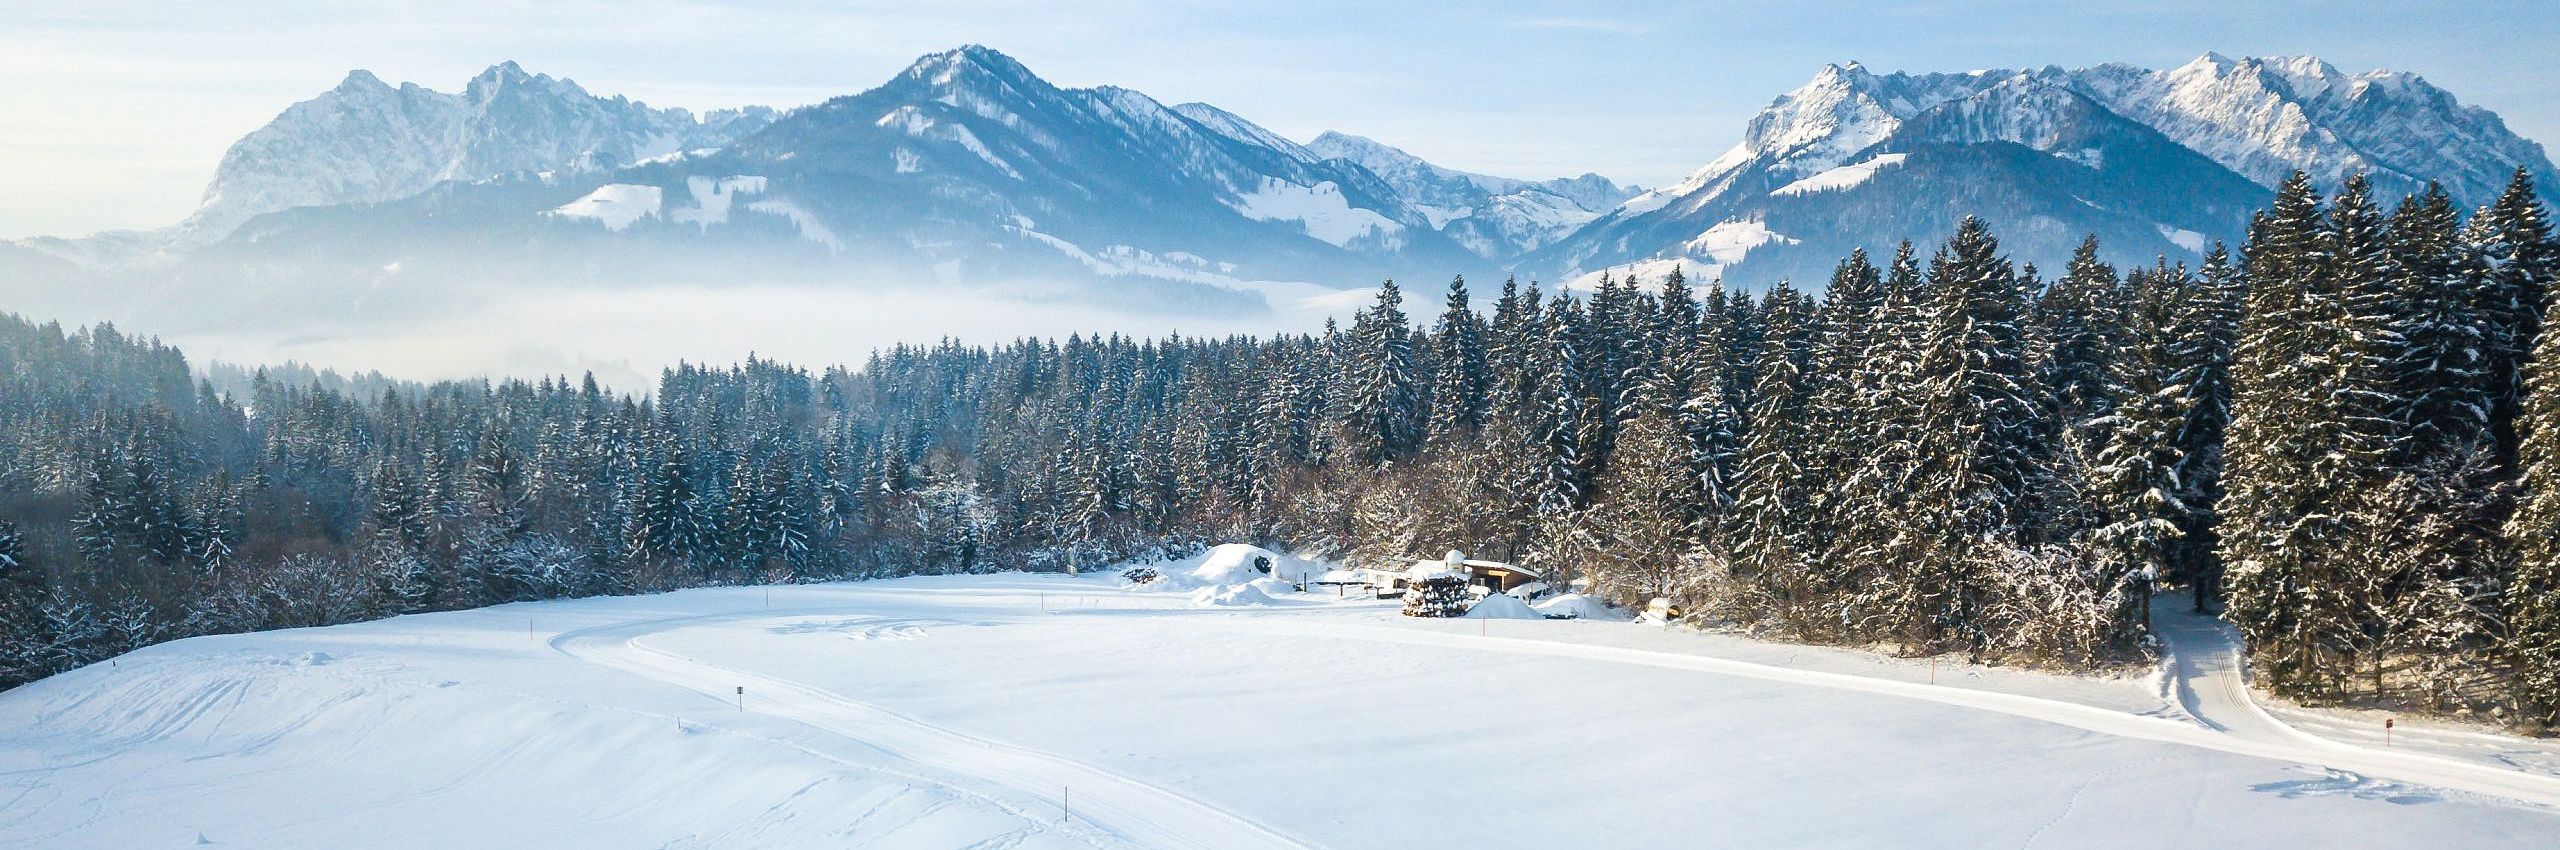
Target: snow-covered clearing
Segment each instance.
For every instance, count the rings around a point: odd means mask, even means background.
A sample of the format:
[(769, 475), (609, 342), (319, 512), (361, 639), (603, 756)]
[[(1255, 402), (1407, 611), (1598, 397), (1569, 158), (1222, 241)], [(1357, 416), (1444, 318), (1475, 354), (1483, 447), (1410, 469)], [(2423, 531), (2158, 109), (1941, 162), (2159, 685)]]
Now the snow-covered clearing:
[(1904, 153), (1888, 153), (1875, 156), (1858, 163), (1836, 167), (1790, 183), (1770, 192), (1771, 196), (1782, 196), (1848, 189), (1862, 184), (1874, 176), (1881, 169), (1898, 165), (1909, 156)]
[(609, 231), (620, 232), (642, 219), (658, 216), (662, 204), (663, 190), (656, 186), (617, 183), (604, 185), (584, 196), (549, 212), (550, 216), (599, 220)]
[(1295, 847), (1605, 846), (2544, 847), (2560, 829), (2560, 779), (2451, 758), (2342, 745), (2224, 719), (2252, 704), (2177, 694), (2212, 689), (2210, 620), (2180, 635), (2167, 683), (1980, 669), (1597, 620), (1409, 620), (1389, 602), (1294, 592), (1269, 577), (1206, 589), (1252, 587), (1272, 602), (1245, 607), (1196, 606), (1189, 596), (1233, 551), (1160, 588), (1124, 590), (1112, 576), (997, 575), (680, 593), (514, 605), (345, 626), (179, 641), (0, 694), (0, 846), (456, 847)]
[(1240, 193), (1228, 205), (1247, 217), (1259, 221), (1296, 221), (1308, 236), (1341, 247), (1346, 247), (1356, 240), (1375, 238), (1394, 240), (1401, 234), (1404, 226), (1372, 210), (1352, 206), (1335, 184), (1326, 180), (1309, 187), (1265, 177), (1253, 191)]

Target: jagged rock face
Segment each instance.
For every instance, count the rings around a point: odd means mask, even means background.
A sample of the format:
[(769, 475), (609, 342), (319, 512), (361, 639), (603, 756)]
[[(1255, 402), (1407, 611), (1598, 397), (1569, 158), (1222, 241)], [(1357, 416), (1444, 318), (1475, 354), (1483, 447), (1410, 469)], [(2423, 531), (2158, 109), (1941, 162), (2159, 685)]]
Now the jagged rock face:
[(763, 108), (716, 112), (698, 119), (683, 109), (656, 109), (619, 97), (595, 97), (570, 80), (530, 74), (511, 61), (485, 70), (456, 95), (405, 83), (395, 89), (364, 70), (352, 72), (335, 89), (290, 107), (268, 125), (242, 139), (226, 153), (200, 208), (184, 228), (195, 241), (216, 241), (255, 215), (300, 207), (377, 203), (415, 196), (445, 181), (482, 179), (511, 173), (594, 172), (689, 149), (718, 146), (769, 123), (774, 112)]
[(2383, 192), (2409, 192), (2437, 180), (2465, 204), (2491, 200), (2519, 165), (2534, 171), (2549, 188), (2552, 168), (2539, 145), (2514, 135), (2492, 113), (2461, 103), (2413, 74), (2383, 71), (2348, 76), (2310, 57), (2233, 60), (2211, 55), (2165, 73), (2119, 65), (1949, 74), (1875, 74), (1855, 64), (1828, 66), (1802, 87), (1775, 100), (1749, 123), (1742, 142), (1678, 185), (1638, 195), (1518, 264), (1530, 272), (1583, 280), (1613, 268), (1656, 274), (1671, 267), (1756, 288), (1786, 277), (1817, 284), (1840, 255), (1857, 246), (1881, 253), (1905, 238), (1922, 244), (1944, 237), (1964, 213), (1988, 218), (2019, 260), (2055, 264), (2086, 234), (2096, 233), (2121, 262), (2192, 261), (2214, 241), (2241, 239), (2249, 212), (2296, 168), (2332, 190), (2354, 172), (2372, 173)]
[(2141, 121), (2260, 184), (2272, 186), (2294, 170), (2303, 170), (2324, 186), (2334, 187), (2354, 172), (2369, 172), (2383, 192), (2404, 193), (2436, 180), (2463, 203), (2485, 203), (2496, 195), (2519, 164), (2549, 175), (2550, 165), (2539, 145), (2512, 134), (2494, 112), (2461, 104), (2449, 93), (2413, 74), (2383, 70), (2349, 75), (2311, 56), (2234, 59), (2208, 54), (2178, 68), (2160, 72), (2109, 64), (2079, 72), (2073, 84), (2116, 111)]

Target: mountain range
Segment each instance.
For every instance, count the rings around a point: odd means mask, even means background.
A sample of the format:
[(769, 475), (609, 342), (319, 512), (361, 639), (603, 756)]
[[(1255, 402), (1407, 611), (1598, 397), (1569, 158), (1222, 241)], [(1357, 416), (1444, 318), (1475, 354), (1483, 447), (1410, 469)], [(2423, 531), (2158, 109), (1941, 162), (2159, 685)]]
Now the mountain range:
[(1447, 169), (1370, 138), (1330, 131), (1301, 144), (1207, 103), (1165, 104), (1131, 89), (1055, 87), (1003, 53), (975, 45), (925, 56), (879, 87), (785, 112), (760, 107), (698, 114), (592, 94), (575, 83), (500, 63), (451, 94), (356, 73), (242, 139), (225, 155), (197, 213), (165, 230), (0, 242), (0, 271), (28, 281), (103, 281), (147, 291), (225, 291), (293, 298), (455, 278), (514, 285), (724, 280), (831, 284), (1005, 285), (1170, 308), (1252, 306), (1255, 282), (1294, 281), (1349, 288), (1384, 278), (1512, 273), (1553, 282), (1681, 267), (1693, 277), (1759, 287), (1784, 276), (1815, 283), (1850, 249), (1943, 238), (1965, 214), (1987, 217), (2018, 259), (2056, 264), (2088, 233), (2122, 261), (2192, 260), (2215, 241), (2236, 241), (2275, 183), (2298, 168), (2328, 188), (2361, 171), (2391, 194), (2439, 182), (2462, 204), (2484, 203), (2522, 166), (2549, 192), (2560, 184), (2542, 147), (2415, 75), (2387, 70), (2348, 75), (2314, 58), (2235, 59), (2209, 54), (2167, 72), (2124, 66), (1907, 74), (1832, 64), (1752, 118), (1736, 145), (1678, 184), (1649, 191), (1595, 175), (1530, 181)]

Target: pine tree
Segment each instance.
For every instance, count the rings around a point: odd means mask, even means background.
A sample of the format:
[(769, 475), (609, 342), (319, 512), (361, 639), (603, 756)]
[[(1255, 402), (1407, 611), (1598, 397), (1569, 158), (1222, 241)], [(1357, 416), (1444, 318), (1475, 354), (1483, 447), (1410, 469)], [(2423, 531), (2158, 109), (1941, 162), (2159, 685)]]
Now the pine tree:
[(1916, 466), (1910, 495), (1927, 559), (1910, 581), (1915, 607), (1902, 613), (1905, 635), (1931, 643), (1953, 638), (1979, 651), (1986, 638), (1982, 614), (1989, 593), (1982, 569), (1998, 547), (2035, 541), (2037, 501), (2047, 449), (2039, 437), (2048, 432), (2041, 384), (2028, 350), (2026, 302), (2018, 277), (1983, 221), (1968, 217), (1931, 263), (1929, 286), (1935, 298), (1918, 361)]
[(2491, 439), (2489, 427), (2496, 414), (2498, 388), (2488, 362), (2499, 329), (2482, 310), (2485, 298), (2473, 288), (2480, 280), (2464, 272), (2459, 244), (2459, 224), (2449, 196), (2432, 183), (2423, 194), (2403, 200), (2389, 221), (2389, 269), (2396, 274), (2396, 289), (2388, 303), (2401, 340), (2392, 363), (2394, 384), (2403, 406), (2396, 414), (2404, 437), (2399, 460), (2407, 465)]
[(1432, 412), (1426, 441), (1435, 446), (1454, 448), (1459, 439), (1476, 431), (1484, 424), (1492, 394), (1493, 376), (1487, 361), (1483, 322), (1472, 309), (1463, 276), (1452, 280), (1444, 310), (1433, 338), (1435, 370), (1431, 390)]
[[(2526, 369), (2529, 385), (2519, 429), (2522, 433), (2520, 495), (2505, 532), (2517, 547), (2516, 567), (2504, 587), (2503, 605), (2507, 631), (2504, 653), (2516, 671), (2516, 699), (2530, 719), (2545, 728), (2560, 727), (2560, 536), (2552, 532), (2560, 527), (2560, 333), (2542, 336)], [(2560, 321), (2560, 316), (2547, 316), (2546, 321)]]
[(2369, 208), (2359, 200), (2346, 204), (2347, 224), (2335, 225), (2323, 213), (2306, 180), (2298, 174), (2280, 189), (2274, 207), (2254, 230), (2247, 260), (2250, 291), (2236, 362), (2222, 543), (2231, 618), (2270, 663), (2266, 669), (2280, 686), (2300, 690), (2321, 677), (2342, 676), (2368, 626), (2356, 588), (2373, 586), (2371, 554), (2355, 543), (2379, 519), (2373, 506), (2396, 435), (2385, 329), (2375, 328), (2377, 310), (2364, 295), (2378, 234), (2370, 233)]
[(2135, 298), (2120, 337), (2124, 345), (2107, 363), (2105, 415), (2088, 423), (2101, 441), (2089, 487), (2101, 521), (2090, 538), (2111, 582), (2140, 575), (2143, 588), (2175, 567), (2189, 509), (2180, 499), (2186, 491), (2179, 478), (2182, 459), (2181, 432), (2185, 425), (2190, 392), (2177, 382), (2183, 372), (2175, 358), (2178, 289), (2185, 282), (2164, 269), (2159, 273), (2137, 272), (2130, 276)]
[(2187, 509), (2179, 519), (2183, 549), (2174, 575), (2192, 586), (2194, 610), (2208, 613), (2219, 598), (2219, 505), (2223, 496), (2224, 442), (2231, 415), (2233, 358), (2246, 285), (2224, 246), (2218, 243), (2209, 251), (2193, 285), (2182, 287), (2176, 322), (2178, 337), (2172, 359), (2181, 369), (2172, 382), (2185, 389), (2184, 417), (2179, 436), (2179, 501)]
[(2560, 285), (2560, 241), (2555, 241), (2547, 210), (2541, 204), (2528, 169), (2520, 166), (2498, 199), (2473, 217), (2465, 236), (2466, 269), (2477, 278), (2473, 285), (2492, 329), (2487, 364), (2497, 394), (2491, 422), (2497, 431), (2501, 459), (2512, 461), (2516, 456), (2517, 437), (2513, 423), (2519, 421), (2524, 364), (2536, 350), (2544, 307), (2553, 288)]
[(2098, 259), (2099, 241), (2091, 234), (2077, 247), (2064, 273), (2037, 301), (2034, 309), (2038, 334), (2046, 347), (2047, 379), (2063, 422), (2075, 429), (2105, 414), (2116, 395), (2106, 386), (2109, 361), (2123, 343), (2113, 332), (2120, 326), (2119, 280), (2116, 269)]
[(1401, 308), (1401, 293), (1392, 280), (1384, 281), (1374, 304), (1362, 312), (1344, 342), (1347, 354), (1342, 361), (1339, 413), (1343, 459), (1366, 469), (1375, 469), (1409, 457), (1420, 442), (1424, 385), (1418, 379), (1410, 323)]
[(1765, 330), (1743, 443), (1734, 516), (1737, 525), (1729, 535), (1737, 557), (1735, 566), (1767, 596), (1771, 606), (1782, 610), (1804, 601), (1810, 590), (1809, 515), (1819, 486), (1804, 467), (1813, 447), (1809, 404), (1813, 381), (1807, 373), (1812, 331), (1793, 286), (1781, 279), (1764, 300)]

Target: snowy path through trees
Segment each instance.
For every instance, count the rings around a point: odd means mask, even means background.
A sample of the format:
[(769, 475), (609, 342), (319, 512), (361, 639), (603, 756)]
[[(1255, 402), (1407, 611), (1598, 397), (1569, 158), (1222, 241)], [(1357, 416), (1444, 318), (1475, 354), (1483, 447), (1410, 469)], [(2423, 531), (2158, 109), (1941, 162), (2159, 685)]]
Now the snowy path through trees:
[(1029, 815), (1042, 806), (1065, 806), (1066, 824), (1088, 824), (1134, 846), (1156, 848), (1301, 848), (1305, 845), (1196, 799), (1093, 766), (939, 727), (790, 680), (749, 672), (653, 648), (642, 639), (656, 632), (723, 621), (775, 619), (790, 615), (763, 612), (657, 619), (602, 626), (561, 634), (549, 644), (572, 657), (704, 693), (716, 699), (742, 698), (745, 711), (783, 717), (866, 745), (909, 762), (926, 775), (948, 777), (953, 787), (982, 793), (1008, 808)]
[[(2277, 717), (2259, 703), (2250, 688), (2238, 629), (2216, 617), (2197, 613), (2165, 597), (2154, 606), (2153, 627), (2163, 643), (2169, 693), (2197, 724), (2232, 737), (2271, 746), (2299, 748), (2304, 760), (2376, 775), (2444, 785), (2442, 777), (2461, 775), (2475, 776), (2482, 784), (2467, 789), (2560, 807), (2560, 777), (2504, 765), (2462, 761), (2426, 750), (2447, 747), (2442, 742), (2425, 740), (2440, 734), (2414, 729), (2402, 737), (2402, 748), (2387, 749), (2315, 735)], [(2366, 767), (2349, 767), (2348, 760)]]

